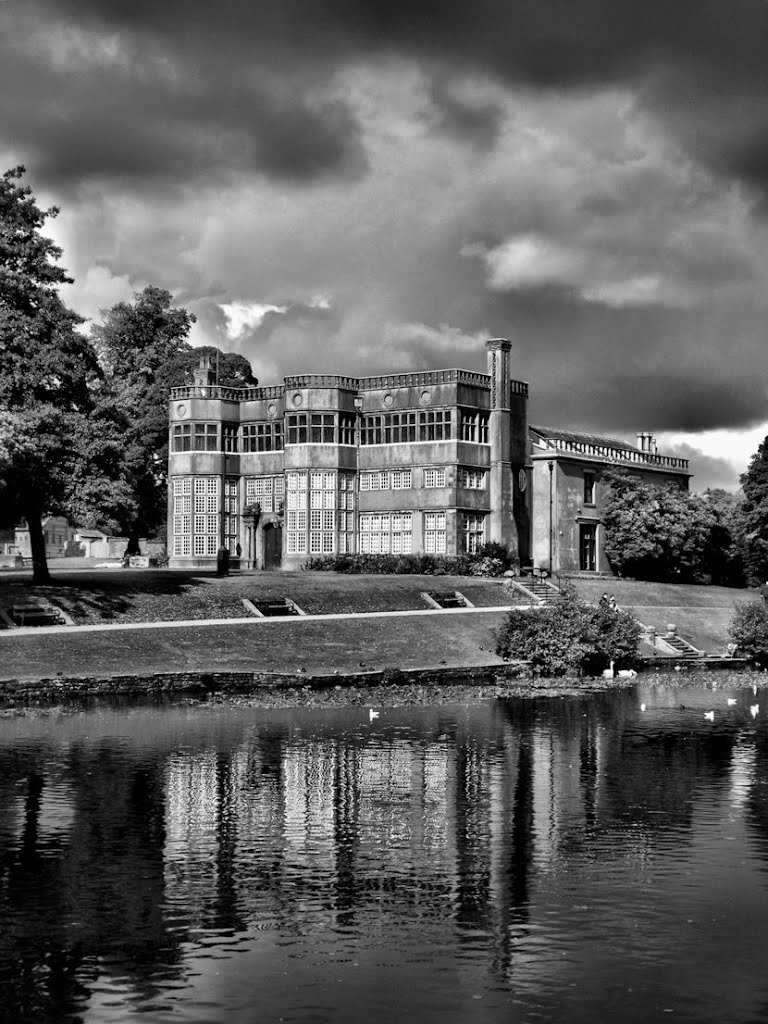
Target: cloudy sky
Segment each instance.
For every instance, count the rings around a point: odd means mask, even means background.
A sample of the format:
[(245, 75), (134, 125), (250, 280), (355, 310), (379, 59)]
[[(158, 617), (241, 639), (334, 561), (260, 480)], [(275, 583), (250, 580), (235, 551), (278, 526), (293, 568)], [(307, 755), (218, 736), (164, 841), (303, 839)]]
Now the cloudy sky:
[(531, 382), (531, 421), (632, 437), (639, 430), (654, 430), (662, 449), (692, 457), (698, 486), (734, 486), (768, 427), (768, 0), (523, 0), (205, 0), (0, 0), (0, 159), (5, 167), (23, 162), (40, 200), (63, 209), (50, 231), (65, 249), (64, 264), (77, 280), (66, 299), (87, 317), (151, 283), (167, 288), (198, 317), (193, 342), (214, 342), (247, 355), (262, 383), (299, 371), (363, 374), (452, 366), (485, 369), (483, 338), (505, 336), (514, 342), (513, 375)]

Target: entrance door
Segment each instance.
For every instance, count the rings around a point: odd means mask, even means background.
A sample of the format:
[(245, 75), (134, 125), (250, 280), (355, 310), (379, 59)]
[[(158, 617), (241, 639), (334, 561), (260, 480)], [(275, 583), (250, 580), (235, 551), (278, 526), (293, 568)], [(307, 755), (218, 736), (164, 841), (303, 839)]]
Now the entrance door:
[(585, 571), (596, 571), (596, 525), (590, 524), (580, 524), (580, 570)]
[(282, 526), (270, 523), (265, 525), (263, 529), (263, 565), (264, 569), (278, 569), (281, 567), (282, 555)]

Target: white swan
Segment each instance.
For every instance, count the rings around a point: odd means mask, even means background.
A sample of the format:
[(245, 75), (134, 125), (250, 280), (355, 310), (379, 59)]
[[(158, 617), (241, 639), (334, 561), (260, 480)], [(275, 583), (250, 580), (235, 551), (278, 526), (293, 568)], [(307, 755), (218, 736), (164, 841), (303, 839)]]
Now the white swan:
[(640, 710), (644, 712), (646, 709), (646, 705), (645, 703), (641, 703), (640, 708)]
[(710, 710), (712, 711), (705, 712), (704, 717), (707, 721), (714, 722), (715, 713), (714, 710)]
[(759, 711), (759, 705), (755, 704), (750, 706), (750, 711), (752, 718), (756, 718), (757, 715)]
[(602, 671), (602, 677), (606, 679), (613, 679), (615, 675), (614, 670), (614, 665), (615, 663), (612, 659), (610, 662), (610, 667)]
[(735, 706), (737, 703), (737, 699), (735, 698), (728, 698), (727, 701), (728, 706)]
[(633, 669), (629, 669), (627, 670), (618, 670), (617, 674), (619, 678), (637, 678), (637, 671)]
[(379, 717), (379, 712), (375, 710), (371, 709), (369, 709), (369, 721), (373, 721), (375, 719)]

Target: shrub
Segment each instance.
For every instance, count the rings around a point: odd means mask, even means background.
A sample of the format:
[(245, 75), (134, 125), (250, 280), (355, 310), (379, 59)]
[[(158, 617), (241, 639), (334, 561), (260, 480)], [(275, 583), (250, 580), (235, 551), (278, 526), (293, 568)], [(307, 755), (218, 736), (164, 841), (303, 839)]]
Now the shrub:
[(729, 634), (734, 642), (738, 645), (739, 653), (753, 660), (759, 668), (768, 668), (768, 608), (762, 603), (749, 603), (738, 606), (729, 626)]
[(637, 662), (637, 648), (640, 632), (640, 626), (629, 613), (591, 606), (580, 600), (574, 587), (566, 584), (552, 605), (539, 609), (512, 610), (495, 635), (495, 652), (504, 658), (529, 661), (534, 669), (548, 675), (581, 674), (598, 674), (613, 661), (627, 669)]
[[(439, 556), (427, 554), (394, 555), (390, 554), (345, 554), (312, 556), (302, 567), (305, 571), (333, 571), (341, 573), (392, 574), (451, 575), (501, 576), (513, 562), (503, 545), (486, 545), (475, 554), (464, 553), (454, 556)], [(499, 549), (506, 554), (503, 559), (486, 552), (489, 547), (497, 553)]]

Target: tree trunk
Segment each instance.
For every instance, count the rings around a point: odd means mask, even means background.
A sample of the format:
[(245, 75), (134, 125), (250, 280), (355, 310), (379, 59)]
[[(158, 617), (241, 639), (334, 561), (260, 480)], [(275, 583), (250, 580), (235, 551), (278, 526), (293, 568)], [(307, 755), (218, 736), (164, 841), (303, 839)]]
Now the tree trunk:
[(47, 561), (41, 515), (39, 511), (31, 512), (27, 509), (26, 518), (30, 536), (30, 541), (33, 565), (33, 583), (46, 584), (51, 582)]
[(130, 530), (127, 546), (124, 554), (131, 556), (141, 554), (139, 539), (139, 533), (138, 529)]

